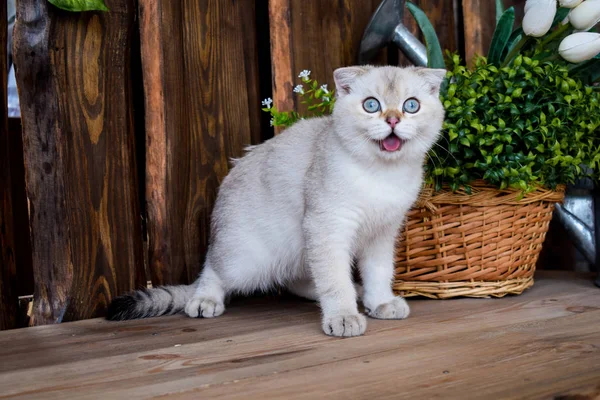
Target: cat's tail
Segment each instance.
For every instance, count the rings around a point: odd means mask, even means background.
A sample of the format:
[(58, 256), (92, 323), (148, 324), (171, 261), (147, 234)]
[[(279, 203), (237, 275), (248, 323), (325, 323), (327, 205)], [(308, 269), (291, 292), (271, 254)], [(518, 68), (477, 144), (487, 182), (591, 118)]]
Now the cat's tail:
[(174, 314), (183, 310), (188, 300), (192, 297), (194, 290), (194, 285), (181, 285), (177, 286), (161, 286), (150, 289), (144, 288), (128, 294), (114, 298), (108, 307), (106, 319), (111, 320), (125, 320), (151, 317)]

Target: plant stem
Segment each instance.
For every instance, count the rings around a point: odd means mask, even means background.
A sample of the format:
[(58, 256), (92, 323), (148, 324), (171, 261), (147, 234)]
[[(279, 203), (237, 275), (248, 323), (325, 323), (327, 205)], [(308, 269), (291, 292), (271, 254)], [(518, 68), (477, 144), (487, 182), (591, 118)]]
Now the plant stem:
[(570, 24), (565, 24), (563, 25), (562, 25), (557, 29), (549, 35), (541, 42), (537, 46), (536, 50), (540, 50), (546, 45), (561, 35), (567, 30), (570, 28)]
[(559, 58), (559, 55), (557, 54), (552, 54), (551, 56), (541, 59), (540, 62), (544, 62), (553, 61)]
[(505, 59), (501, 66), (502, 67), (506, 67), (518, 53), (523, 46), (528, 42), (529, 38), (529, 37), (524, 35), (510, 52)]

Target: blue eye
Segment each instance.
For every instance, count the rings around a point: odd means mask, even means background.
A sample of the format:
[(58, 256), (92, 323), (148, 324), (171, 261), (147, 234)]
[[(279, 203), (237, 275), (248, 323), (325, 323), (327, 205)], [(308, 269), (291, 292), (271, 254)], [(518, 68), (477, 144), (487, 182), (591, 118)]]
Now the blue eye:
[(409, 98), (411, 99), (406, 100), (403, 106), (403, 110), (408, 113), (412, 114), (418, 112), (420, 108), (420, 104), (418, 100), (414, 98)]
[(379, 101), (374, 98), (367, 98), (363, 103), (363, 107), (366, 112), (370, 113), (374, 113), (380, 110), (380, 105)]

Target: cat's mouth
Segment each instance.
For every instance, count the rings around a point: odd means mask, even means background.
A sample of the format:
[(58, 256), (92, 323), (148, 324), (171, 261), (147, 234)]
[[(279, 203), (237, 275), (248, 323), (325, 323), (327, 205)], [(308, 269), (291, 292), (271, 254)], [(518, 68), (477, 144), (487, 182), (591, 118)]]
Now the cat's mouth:
[(381, 151), (390, 152), (394, 152), (399, 151), (403, 146), (405, 140), (401, 139), (393, 133), (392, 133), (382, 140), (378, 140), (379, 146)]

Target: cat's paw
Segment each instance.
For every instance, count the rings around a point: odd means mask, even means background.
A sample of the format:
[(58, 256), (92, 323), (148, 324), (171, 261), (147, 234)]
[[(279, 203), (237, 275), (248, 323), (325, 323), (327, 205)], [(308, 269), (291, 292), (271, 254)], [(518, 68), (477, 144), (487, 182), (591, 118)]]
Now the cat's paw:
[(394, 299), (388, 302), (379, 305), (373, 309), (366, 309), (367, 314), (372, 318), (381, 319), (404, 319), (408, 317), (410, 313), (410, 309), (405, 299), (401, 297), (395, 297)]
[(194, 297), (188, 301), (185, 307), (185, 313), (190, 317), (195, 318), (197, 317), (210, 318), (219, 316), (223, 314), (225, 310), (225, 307), (223, 303), (212, 299), (200, 297)]
[(322, 329), (326, 334), (331, 336), (346, 337), (363, 335), (366, 329), (367, 323), (365, 316), (357, 313), (358, 314), (336, 315), (324, 315), (322, 322)]

